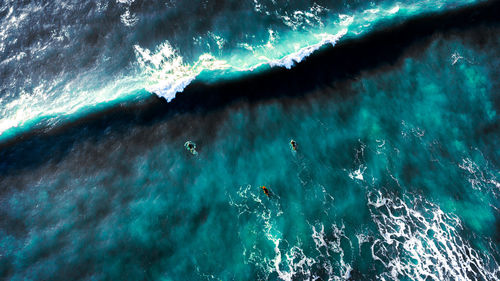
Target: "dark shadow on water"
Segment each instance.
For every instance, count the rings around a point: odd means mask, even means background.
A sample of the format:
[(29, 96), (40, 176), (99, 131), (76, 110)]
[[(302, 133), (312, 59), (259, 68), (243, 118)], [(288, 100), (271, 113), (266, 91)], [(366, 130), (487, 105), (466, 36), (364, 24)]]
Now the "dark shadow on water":
[[(84, 140), (99, 140), (109, 133), (118, 134), (129, 131), (131, 127), (156, 124), (185, 113), (201, 114), (219, 110), (236, 103), (247, 102), (253, 104), (276, 98), (289, 97), (300, 97), (337, 82), (354, 80), (364, 71), (387, 68), (393, 66), (417, 44), (425, 44), (431, 41), (434, 34), (490, 25), (497, 25), (500, 21), (500, 2), (495, 1), (472, 6), (449, 12), (421, 16), (392, 27), (381, 26), (375, 31), (362, 38), (345, 40), (334, 47), (325, 47), (290, 70), (275, 68), (263, 73), (250, 74), (240, 79), (211, 84), (206, 84), (196, 81), (190, 85), (170, 103), (155, 96), (136, 102), (123, 103), (112, 108), (98, 112), (54, 128), (43, 128), (30, 131), (0, 144), (0, 177), (21, 169), (29, 169), (50, 161), (59, 161), (70, 151), (75, 143)], [(476, 41), (480, 44), (481, 38)]]

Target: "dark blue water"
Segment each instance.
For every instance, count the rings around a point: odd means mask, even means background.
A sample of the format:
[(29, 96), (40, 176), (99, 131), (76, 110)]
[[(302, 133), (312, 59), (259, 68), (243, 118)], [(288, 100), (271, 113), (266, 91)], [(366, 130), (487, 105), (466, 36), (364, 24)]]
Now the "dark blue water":
[[(105, 3), (2, 3), (0, 14), (4, 28), (0, 34), (2, 138), (0, 146), (0, 279), (10, 280), (496, 280), (500, 279), (500, 199), (499, 104), (500, 29), (497, 3), (460, 8), (465, 3), (370, 3), (323, 2), (315, 4), (284, 2), (204, 2), (196, 3), (121, 1)], [(166, 97), (187, 87), (170, 102), (153, 94)], [(320, 48), (323, 43), (337, 45)]]

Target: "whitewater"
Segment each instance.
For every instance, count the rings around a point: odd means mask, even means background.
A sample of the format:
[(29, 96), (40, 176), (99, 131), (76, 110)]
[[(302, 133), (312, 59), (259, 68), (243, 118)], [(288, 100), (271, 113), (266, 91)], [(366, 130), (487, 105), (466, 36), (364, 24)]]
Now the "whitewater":
[[(471, 0), (453, 1), (410, 1), (400, 2), (382, 1), (376, 4), (338, 6), (333, 2), (309, 5), (294, 3), (284, 10), (278, 3), (253, 1), (246, 12), (254, 20), (255, 26), (235, 37), (227, 33), (233, 28), (240, 29), (239, 22), (226, 21), (224, 25), (212, 23), (211, 28), (171, 33), (173, 39), (154, 36), (147, 38), (150, 10), (142, 9), (139, 3), (132, 1), (102, 2), (64, 5), (31, 3), (25, 5), (13, 2), (1, 8), (3, 29), (0, 33), (0, 69), (3, 80), (0, 91), (0, 139), (4, 141), (34, 128), (50, 128), (106, 108), (112, 107), (124, 102), (139, 101), (155, 94), (170, 101), (194, 80), (210, 83), (236, 78), (278, 67), (290, 68), (325, 45), (334, 45), (340, 40), (362, 36), (382, 25), (395, 24), (411, 17), (458, 8), (476, 2)], [(169, 2), (163, 7), (167, 12), (166, 16), (173, 14), (188, 17), (189, 13), (173, 2)], [(219, 21), (232, 16), (204, 15), (202, 21)], [(32, 40), (19, 36), (24, 32), (35, 32)], [(119, 30), (108, 27), (116, 22), (121, 26)], [(74, 20), (82, 13), (86, 15), (82, 20)], [(156, 21), (165, 21), (168, 25), (168, 19), (157, 18)], [(36, 29), (28, 31), (34, 22)], [(54, 18), (41, 16), (48, 13)]]
[(500, 3), (464, 1), (334, 1), (242, 0), (200, 1), (98, 0), (94, 1), (3, 1), (0, 11), (0, 280), (352, 280), (500, 280), (500, 110)]

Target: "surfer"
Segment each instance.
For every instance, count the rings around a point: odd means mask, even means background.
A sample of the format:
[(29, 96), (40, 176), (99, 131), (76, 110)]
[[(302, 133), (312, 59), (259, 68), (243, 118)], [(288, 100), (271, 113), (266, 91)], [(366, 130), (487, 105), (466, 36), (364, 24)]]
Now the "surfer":
[(261, 187), (261, 188), (266, 196), (270, 197), (270, 191), (266, 188), (268, 187), (262, 186)]
[(291, 149), (294, 151), (297, 151), (297, 144), (295, 140), (291, 139), (290, 142)]
[(185, 147), (191, 154), (196, 155), (197, 153), (196, 149), (196, 145), (195, 143), (190, 141), (186, 141), (186, 143), (184, 145)]

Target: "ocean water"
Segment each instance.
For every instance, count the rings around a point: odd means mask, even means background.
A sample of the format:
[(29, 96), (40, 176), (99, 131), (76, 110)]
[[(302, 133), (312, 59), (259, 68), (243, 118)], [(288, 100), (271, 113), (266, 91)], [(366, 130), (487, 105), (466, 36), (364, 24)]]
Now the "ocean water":
[[(121, 1), (86, 3), (2, 3), (1, 63), (0, 230), (0, 279), (17, 280), (500, 280), (500, 163), (498, 110), (500, 106), (500, 19), (496, 19), (498, 4), (473, 4), (466, 2), (357, 2), (203, 1), (199, 3)], [(187, 140), (197, 145), (195, 155), (184, 147)], [(15, 32), (28, 32), (38, 36), (19, 37)], [(267, 197), (260, 187), (265, 185), (271, 194)], [(30, 19), (38, 19), (40, 24), (31, 26)], [(298, 144), (295, 151), (290, 144), (292, 138)], [(338, 44), (325, 49), (322, 44)]]
[[(154, 93), (170, 100), (203, 71), (222, 71), (204, 78), (208, 80), (230, 79), (270, 66), (291, 66), (325, 44), (334, 44), (338, 39), (361, 36), (381, 24), (397, 23), (416, 15), (450, 10), (483, 1), (466, 0), (414, 1), (397, 2), (393, 1), (319, 1), (315, 2), (293, 1), (232, 0), (228, 1), (193, 1), (186, 3), (179, 1), (106, 0), (102, 1), (5, 1), (0, 5), (0, 18), (2, 29), (0, 36), (0, 109), (3, 117), (0, 123), (0, 140), (9, 139), (34, 128), (56, 126), (94, 112), (95, 108), (109, 108), (124, 101), (139, 100)], [(148, 95), (142, 89), (150, 90)]]

